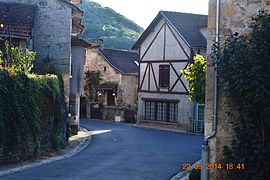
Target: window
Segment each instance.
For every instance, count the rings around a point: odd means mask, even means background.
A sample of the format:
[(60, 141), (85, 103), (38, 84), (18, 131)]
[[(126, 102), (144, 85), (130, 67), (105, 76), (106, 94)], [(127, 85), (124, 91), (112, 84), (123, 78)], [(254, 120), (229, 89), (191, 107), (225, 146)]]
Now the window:
[(204, 121), (204, 105), (198, 105), (198, 121)]
[(178, 118), (178, 103), (176, 102), (171, 102), (153, 101), (145, 101), (145, 120), (149, 120), (165, 122), (171, 122), (176, 123)]
[(106, 67), (104, 67), (104, 73), (106, 71)]
[(145, 110), (145, 119), (151, 120), (155, 120), (156, 116), (155, 118), (156, 107), (155, 102), (153, 102), (147, 101), (145, 105), (145, 107), (147, 107)]
[(159, 68), (159, 86), (162, 87), (166, 88), (169, 87), (170, 79), (170, 66), (168, 65), (160, 65)]

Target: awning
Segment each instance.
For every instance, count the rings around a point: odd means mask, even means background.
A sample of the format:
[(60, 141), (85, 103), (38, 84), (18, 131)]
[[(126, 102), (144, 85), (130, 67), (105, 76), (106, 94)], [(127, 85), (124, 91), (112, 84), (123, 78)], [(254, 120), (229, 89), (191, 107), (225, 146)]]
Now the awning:
[(117, 84), (115, 83), (105, 83), (98, 85), (96, 88), (96, 90), (111, 90), (116, 91), (117, 89)]

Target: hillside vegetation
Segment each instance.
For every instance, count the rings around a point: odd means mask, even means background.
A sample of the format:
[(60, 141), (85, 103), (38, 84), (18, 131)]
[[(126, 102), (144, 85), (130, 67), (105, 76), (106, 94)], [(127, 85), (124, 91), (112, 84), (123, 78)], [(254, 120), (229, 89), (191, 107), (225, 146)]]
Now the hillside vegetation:
[(128, 19), (124, 16), (116, 12), (112, 9), (108, 7), (103, 7), (99, 4), (88, 0), (84, 0), (82, 5), (79, 7), (85, 11), (83, 23), (86, 27), (83, 37), (88, 40), (93, 40), (102, 39), (105, 47), (109, 48), (126, 49), (130, 49), (134, 43), (138, 38), (143, 31), (143, 29), (134, 22)]

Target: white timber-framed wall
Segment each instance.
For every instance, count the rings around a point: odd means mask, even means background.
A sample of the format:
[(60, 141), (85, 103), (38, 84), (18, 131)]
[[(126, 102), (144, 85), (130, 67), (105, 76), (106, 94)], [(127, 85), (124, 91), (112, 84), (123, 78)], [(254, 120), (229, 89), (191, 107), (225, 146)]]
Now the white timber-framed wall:
[[(136, 47), (140, 54), (140, 67), (138, 85), (138, 112), (137, 123), (142, 123), (147, 122), (154, 123), (171, 124), (186, 130), (190, 130), (191, 121), (194, 117), (194, 102), (191, 102), (188, 97), (188, 82), (180, 72), (181, 69), (186, 69), (189, 64), (192, 63), (195, 53), (199, 53), (204, 56), (206, 53), (206, 47), (192, 48), (176, 29), (166, 18), (162, 17), (147, 36), (143, 40), (138, 47)], [(169, 68), (169, 86), (164, 88), (160, 86), (160, 66), (167, 65)], [(208, 34), (204, 33), (206, 28), (202, 27), (200, 31), (204, 36)], [(162, 118), (159, 116), (168, 116)], [(154, 114), (150, 111), (154, 110)], [(165, 111), (162, 114), (161, 111)]]

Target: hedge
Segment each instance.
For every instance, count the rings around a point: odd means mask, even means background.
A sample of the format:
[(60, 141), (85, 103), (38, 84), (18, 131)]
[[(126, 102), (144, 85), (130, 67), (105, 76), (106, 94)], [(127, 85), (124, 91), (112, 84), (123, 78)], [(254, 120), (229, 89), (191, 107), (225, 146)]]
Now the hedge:
[(8, 70), (0, 70), (0, 164), (10, 162), (14, 162), (32, 157), (45, 152), (49, 149), (62, 147), (67, 144), (66, 116), (65, 101), (63, 93), (63, 83), (61, 78), (55, 75), (40, 75), (26, 74), (22, 72), (16, 72)]

